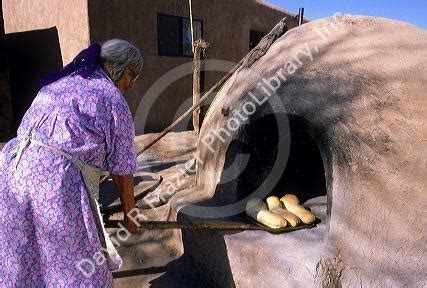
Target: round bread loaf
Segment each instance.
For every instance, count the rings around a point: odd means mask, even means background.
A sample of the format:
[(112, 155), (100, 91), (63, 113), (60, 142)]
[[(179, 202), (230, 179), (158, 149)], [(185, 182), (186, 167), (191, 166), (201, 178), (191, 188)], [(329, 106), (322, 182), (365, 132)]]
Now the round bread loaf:
[(278, 197), (274, 196), (271, 196), (266, 199), (267, 207), (270, 211), (271, 211), (277, 208), (282, 208), (282, 203)]
[(295, 195), (291, 194), (287, 194), (280, 199), (280, 200), (286, 207), (286, 204), (290, 204), (297, 205), (299, 204), (299, 200)]

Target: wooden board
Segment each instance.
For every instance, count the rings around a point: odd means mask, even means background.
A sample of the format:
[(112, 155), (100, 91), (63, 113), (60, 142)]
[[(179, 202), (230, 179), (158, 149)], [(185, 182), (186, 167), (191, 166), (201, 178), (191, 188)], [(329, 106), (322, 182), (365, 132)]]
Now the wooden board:
[[(315, 227), (318, 222), (308, 225), (304, 224), (296, 227), (289, 227), (274, 229), (261, 224), (253, 220), (254, 221), (250, 223), (229, 221), (146, 221), (140, 222), (141, 226), (139, 229), (193, 229), (216, 230), (261, 230), (266, 231), (273, 234), (280, 234), (292, 232), (298, 230), (305, 229), (309, 229)], [(106, 227), (112, 228), (116, 228), (118, 223), (123, 221), (115, 220), (106, 220)]]

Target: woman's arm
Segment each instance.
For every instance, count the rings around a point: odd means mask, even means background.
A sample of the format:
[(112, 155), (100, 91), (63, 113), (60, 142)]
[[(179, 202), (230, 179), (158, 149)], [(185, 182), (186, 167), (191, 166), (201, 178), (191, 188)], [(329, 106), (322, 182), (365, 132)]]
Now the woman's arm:
[(132, 210), (135, 206), (134, 193), (134, 188), (133, 175), (116, 175), (112, 174), (112, 178), (116, 189), (120, 197), (121, 203), (122, 208), (124, 213), (124, 220), (125, 226), (131, 233), (136, 232), (137, 228), (136, 224), (127, 217), (127, 213)]

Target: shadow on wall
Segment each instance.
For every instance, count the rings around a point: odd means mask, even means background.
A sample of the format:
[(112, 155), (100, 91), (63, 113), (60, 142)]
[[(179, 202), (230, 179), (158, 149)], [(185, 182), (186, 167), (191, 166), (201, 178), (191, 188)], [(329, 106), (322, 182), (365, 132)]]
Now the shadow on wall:
[(13, 115), (12, 134), (16, 134), (16, 131), (25, 113), (31, 104), (40, 89), (39, 80), (43, 77), (62, 68), (63, 66), (57, 28), (53, 28), (8, 34), (5, 35), (6, 45), (6, 52), (9, 69), (10, 89)]
[(12, 115), (12, 111), (10, 95), (10, 90), (9, 71), (7, 62), (5, 41), (4, 30), (3, 33), (0, 37), (0, 143), (7, 139), (11, 131)]

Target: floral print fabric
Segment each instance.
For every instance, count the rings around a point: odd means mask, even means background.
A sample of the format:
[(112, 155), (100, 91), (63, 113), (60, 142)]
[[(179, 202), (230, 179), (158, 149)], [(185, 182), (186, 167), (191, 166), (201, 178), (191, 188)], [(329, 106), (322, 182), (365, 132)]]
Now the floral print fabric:
[(112, 276), (105, 262), (99, 261), (101, 247), (85, 186), (80, 172), (74, 163), (44, 147), (31, 144), (25, 149), (19, 162), (10, 155), (24, 137), (35, 131), (37, 140), (70, 154), (76, 159), (114, 174), (132, 174), (138, 171), (134, 143), (134, 126), (128, 105), (118, 89), (98, 70), (91, 78), (85, 79), (77, 75), (70, 75), (42, 88), (24, 117), (18, 131), (18, 137), (11, 140), (0, 153), (0, 262), (0, 287), (112, 287)]

